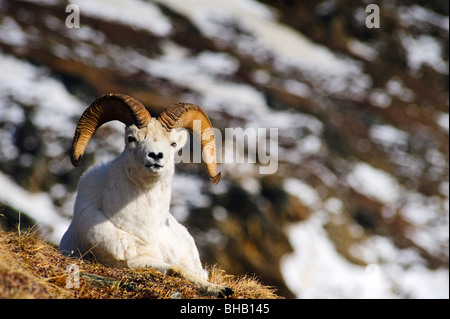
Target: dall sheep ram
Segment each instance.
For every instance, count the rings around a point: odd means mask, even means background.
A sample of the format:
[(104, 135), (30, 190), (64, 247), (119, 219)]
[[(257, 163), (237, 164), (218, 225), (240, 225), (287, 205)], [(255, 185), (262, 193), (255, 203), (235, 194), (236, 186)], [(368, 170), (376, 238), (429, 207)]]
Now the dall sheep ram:
[[(109, 94), (97, 98), (85, 111), (81, 117), (76, 128), (71, 151), (71, 160), (74, 166), (79, 165), (88, 143), (97, 128), (108, 121), (119, 120), (125, 124), (125, 149), (119, 156), (110, 162), (87, 170), (80, 179), (74, 210), (73, 219), (60, 244), (60, 251), (66, 255), (82, 257), (90, 255), (98, 262), (111, 267), (150, 267), (169, 274), (177, 274), (191, 281), (205, 294), (224, 297), (233, 293), (231, 288), (207, 282), (208, 274), (202, 266), (194, 240), (186, 228), (179, 223), (169, 212), (171, 196), (171, 182), (174, 171), (174, 155), (186, 142), (188, 137), (187, 128), (200, 142), (207, 171), (212, 182), (217, 184), (221, 176), (217, 171), (216, 146), (211, 123), (203, 109), (193, 104), (182, 103), (174, 105), (164, 110), (158, 118), (153, 118), (143, 105), (132, 97), (119, 94)], [(201, 125), (192, 125), (195, 120), (199, 120)]]

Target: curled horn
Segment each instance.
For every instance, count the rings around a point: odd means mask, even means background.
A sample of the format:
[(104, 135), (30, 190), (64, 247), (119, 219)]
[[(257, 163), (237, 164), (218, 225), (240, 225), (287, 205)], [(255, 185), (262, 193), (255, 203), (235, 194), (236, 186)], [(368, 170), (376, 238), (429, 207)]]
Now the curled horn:
[(76, 128), (72, 145), (71, 154), (71, 161), (74, 166), (78, 166), (80, 163), (88, 143), (91, 137), (98, 128), (105, 123), (110, 121), (117, 120), (128, 126), (134, 124), (140, 128), (144, 127), (150, 122), (151, 118), (150, 114), (146, 109), (143, 104), (129, 96), (120, 94), (107, 94), (98, 98), (85, 110), (80, 119)]
[[(158, 120), (165, 129), (169, 132), (175, 128), (185, 128), (194, 136), (201, 145), (201, 147), (208, 175), (210, 179), (214, 184), (218, 183), (221, 177), (221, 173), (217, 171), (216, 146), (213, 129), (209, 118), (204, 110), (200, 107), (196, 105), (185, 103), (179, 103), (167, 108), (159, 115)], [(200, 121), (199, 125), (195, 125), (194, 121)]]

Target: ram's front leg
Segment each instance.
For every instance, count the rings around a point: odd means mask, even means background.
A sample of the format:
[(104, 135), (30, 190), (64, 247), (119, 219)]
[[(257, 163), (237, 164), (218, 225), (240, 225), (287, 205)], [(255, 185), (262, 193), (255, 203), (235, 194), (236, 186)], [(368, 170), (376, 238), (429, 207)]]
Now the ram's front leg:
[(197, 287), (203, 294), (208, 295), (215, 296), (220, 298), (224, 298), (229, 296), (233, 294), (233, 290), (230, 288), (222, 285), (216, 284), (211, 283), (197, 276), (190, 271), (186, 268), (182, 266), (177, 266), (173, 265), (169, 267), (167, 274), (178, 275), (195, 284)]
[(135, 237), (124, 231), (116, 227), (112, 222), (108, 220), (100, 210), (96, 210), (94, 207), (85, 205), (86, 207), (79, 211), (76, 223), (75, 233), (78, 240), (80, 253), (84, 257), (91, 257), (95, 260), (105, 265), (112, 267), (125, 267), (128, 260), (134, 258), (137, 254), (136, 249), (137, 247)]
[(147, 246), (145, 249), (141, 248), (137, 250), (141, 252), (145, 251), (145, 254), (136, 255), (135, 257), (128, 260), (127, 265), (131, 268), (152, 268), (168, 275), (177, 275), (191, 282), (204, 294), (223, 298), (230, 295), (234, 292), (231, 288), (221, 285), (211, 283), (195, 274), (183, 266), (177, 265), (173, 265), (163, 262), (162, 256), (159, 256), (159, 252), (157, 247), (151, 247)]

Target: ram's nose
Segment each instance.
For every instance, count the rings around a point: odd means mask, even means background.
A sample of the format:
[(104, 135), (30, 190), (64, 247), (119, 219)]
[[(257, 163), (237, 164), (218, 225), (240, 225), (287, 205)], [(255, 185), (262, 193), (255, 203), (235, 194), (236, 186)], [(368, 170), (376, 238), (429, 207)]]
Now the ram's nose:
[(154, 152), (150, 152), (146, 155), (150, 158), (156, 161), (158, 161), (164, 157), (162, 152), (156, 153)]
[(164, 154), (161, 152), (149, 152), (148, 151), (146, 160), (144, 165), (153, 170), (158, 170), (162, 168), (165, 164)]

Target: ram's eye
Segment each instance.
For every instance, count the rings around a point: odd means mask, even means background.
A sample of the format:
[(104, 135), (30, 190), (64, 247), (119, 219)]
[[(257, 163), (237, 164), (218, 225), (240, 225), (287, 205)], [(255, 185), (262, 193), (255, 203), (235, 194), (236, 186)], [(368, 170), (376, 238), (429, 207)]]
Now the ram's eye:
[(132, 136), (128, 136), (128, 142), (131, 143), (136, 141), (136, 139)]
[(177, 145), (177, 143), (176, 142), (173, 142), (172, 141), (171, 146), (175, 148)]

